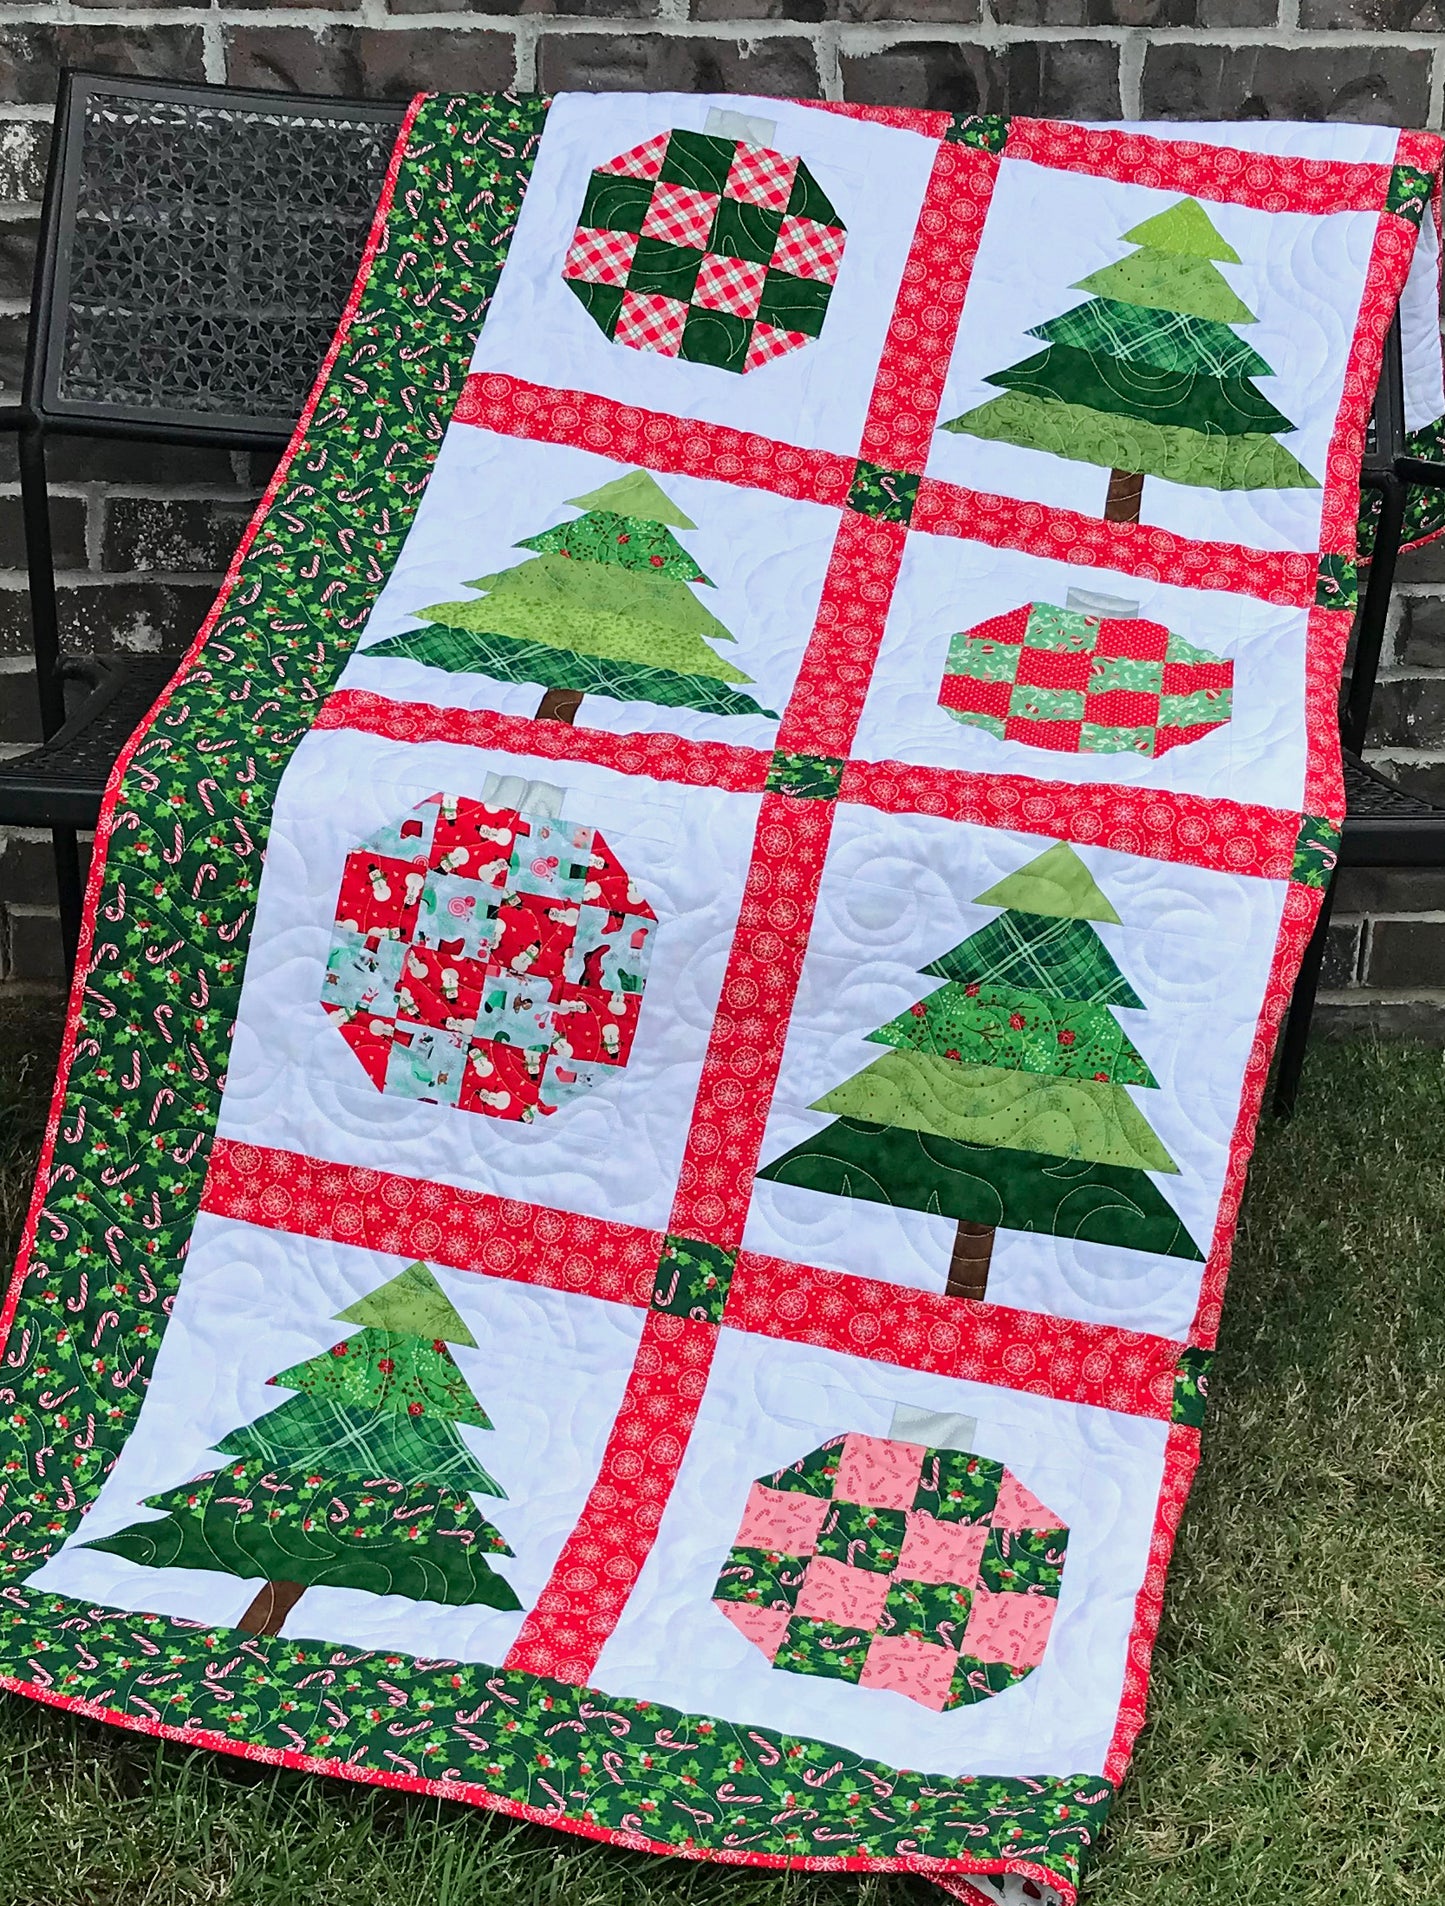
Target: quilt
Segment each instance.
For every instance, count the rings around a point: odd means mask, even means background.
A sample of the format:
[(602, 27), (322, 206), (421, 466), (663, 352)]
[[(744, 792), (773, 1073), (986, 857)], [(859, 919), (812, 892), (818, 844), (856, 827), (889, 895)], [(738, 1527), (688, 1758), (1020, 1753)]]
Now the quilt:
[(189, 658), (116, 767), (95, 844), (82, 953), (39, 1181), (7, 1305), (0, 1446), (0, 1686), (125, 1727), (260, 1760), (455, 1798), (637, 1849), (766, 1867), (917, 1872), (965, 1902), (1072, 1902), (1139, 1734), (1170, 1549), (1195, 1467), (1232, 1238), (1273, 1041), (1331, 870), (1343, 806), (1334, 703), (1356, 594), (1359, 460), (1387, 327), (1401, 302), (1418, 405), (1438, 400), (1439, 137), (1363, 126), (1105, 127), (750, 99), (644, 94), (419, 98), (406, 117), (356, 288), (294, 439)]

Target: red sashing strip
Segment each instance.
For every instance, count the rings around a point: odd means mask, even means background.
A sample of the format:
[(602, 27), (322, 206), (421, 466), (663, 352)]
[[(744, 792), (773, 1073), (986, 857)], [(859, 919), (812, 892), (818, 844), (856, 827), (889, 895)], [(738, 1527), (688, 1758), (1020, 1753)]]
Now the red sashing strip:
[(1043, 781), (1027, 777), (916, 766), (894, 761), (872, 763), (853, 760), (844, 768), (840, 799), (894, 813), (923, 813), (992, 828), (1009, 828), (1133, 854), (1272, 879), (1289, 879), (1299, 824), (1299, 812), (1154, 789)]
[(1441, 140), (1439, 134), (1406, 129), (1400, 132), (1396, 148), (1395, 163), (1402, 166), (1410, 165), (1429, 174), (1435, 172), (1441, 157)]
[(1212, 1348), (1217, 1338), (1239, 1212), (1275, 1043), (1290, 1005), (1295, 978), (1322, 904), (1323, 890), (1290, 882), (1286, 888), (1280, 926), (1255, 1035), (1245, 1067), (1238, 1112), (1231, 1140), (1215, 1225), (1189, 1338), (1189, 1342)]
[(1074, 123), (1012, 117), (1005, 149), (1008, 159), (1024, 159), (1048, 167), (1199, 196), (1271, 212), (1289, 211), (1317, 214), (1356, 210), (1379, 211), (1385, 203), (1391, 172), (1389, 165), (1292, 158), (1129, 132), (1088, 128)]
[(668, 1230), (731, 1250), (740, 1244), (762, 1140), (808, 940), (836, 803), (771, 794), (764, 796), (745, 893), (706, 1054)]
[[(439, 1182), (346, 1165), (298, 1153), (219, 1140), (214, 1148), (201, 1206), (208, 1213), (263, 1228), (436, 1263), (458, 1270), (646, 1308), (664, 1234)], [(723, 1326), (921, 1370), (1164, 1420), (1170, 1416), (1179, 1344), (1157, 1336), (987, 1304), (975, 1304), (931, 1292), (744, 1251), (737, 1261)]]
[(1339, 693), (1346, 649), (1354, 618), (1353, 610), (1318, 607), (1310, 612), (1306, 637), (1304, 708), (1307, 753), (1303, 810), (1342, 822), (1345, 808), (1339, 728)]
[(967, 289), (997, 175), (999, 161), (993, 154), (947, 143), (938, 148), (881, 356), (863, 430), (861, 456), (891, 469), (920, 473), (925, 469)]
[(1167, 1421), (1171, 1417), (1179, 1343), (1158, 1336), (944, 1295), (744, 1251), (736, 1263), (723, 1322), (759, 1334), (895, 1365)]
[(1385, 337), (1402, 293), (1418, 232), (1410, 220), (1390, 215), (1379, 217), (1344, 378), (1341, 401), (1327, 455), (1320, 537), (1320, 550), (1354, 556), (1356, 550), (1361, 461), (1383, 360)]
[(421, 1258), (453, 1268), (634, 1305), (647, 1306), (663, 1239), (660, 1233), (461, 1187), (322, 1160), (302, 1154), (216, 1140), (200, 1202), (202, 1210), (258, 1226), (410, 1258)]
[(1240, 545), (1194, 540), (1148, 524), (1116, 524), (1066, 509), (989, 494), (926, 477), (921, 482), (911, 524), (914, 530), (973, 539), (997, 548), (1018, 549), (1035, 556), (1093, 567), (1104, 567), (1144, 579), (1251, 596), (1282, 605), (1306, 606), (1315, 600), (1317, 558), (1314, 553), (1254, 550)]
[(48, 1191), (56, 1141), (84, 1015), (86, 984), (109, 843), (115, 828), (115, 815), (122, 781), (137, 750), (168, 708), (227, 608), (248, 554), (301, 449), (333, 367), (349, 334), (389, 221), (397, 178), (424, 95), (417, 94), (410, 102), (397, 135), (362, 257), (336, 330), (286, 448), (242, 536), (211, 609), (169, 683), (119, 753), (107, 779), (93, 841), (77, 953), (51, 1104), (27, 1217), (0, 1319), (0, 1346), (6, 1341), (17, 1308), (21, 1289), (29, 1270), (36, 1230)]
[(852, 482), (854, 459), (823, 451), (809, 450), (731, 428), (631, 406), (594, 394), (546, 387), (489, 371), (468, 376), (452, 420), (516, 437), (587, 449), (621, 462), (665, 473), (682, 474), (770, 491), (791, 498), (841, 506)]
[(368, 691), (340, 690), (331, 695), (313, 723), (315, 729), (351, 729), (409, 743), (440, 741), (484, 748), (498, 748), (551, 759), (585, 761), (624, 773), (689, 785), (718, 787), (735, 792), (761, 792), (768, 773), (772, 753), (718, 742), (688, 740), (666, 732), (619, 734), (526, 717), (398, 701)]
[(1104, 1762), (1104, 1776), (1117, 1786), (1123, 1779), (1146, 1713), (1152, 1651), (1159, 1627), (1172, 1550), (1199, 1458), (1201, 1433), (1194, 1427), (1172, 1424), (1165, 1447), (1163, 1473), (1144, 1580), (1135, 1598), (1135, 1617), (1130, 1633), (1123, 1686), (1114, 1730)]
[(626, 1390), (606, 1446), (598, 1476), (579, 1519), (503, 1664), (508, 1669), (584, 1686), (603, 1645), (616, 1624), (653, 1543), (703, 1396), (718, 1334), (717, 1326), (649, 1311)]
[(903, 526), (845, 510), (833, 547), (814, 625), (776, 740), (779, 750), (820, 753), (842, 758), (848, 754), (864, 706), (903, 556), (907, 532)]
[(798, 102), (819, 110), (865, 122), (878, 124), (942, 140), (953, 123), (953, 115), (944, 112), (836, 101), (810, 100)]

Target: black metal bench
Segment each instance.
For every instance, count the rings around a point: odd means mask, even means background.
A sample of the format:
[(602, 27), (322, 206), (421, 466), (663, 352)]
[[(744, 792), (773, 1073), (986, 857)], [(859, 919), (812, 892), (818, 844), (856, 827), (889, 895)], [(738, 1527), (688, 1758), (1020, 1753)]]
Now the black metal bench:
[(81, 907), (76, 830), (94, 826), (114, 760), (175, 671), (180, 656), (119, 651), (85, 658), (65, 655), (59, 630), (46, 475), (46, 440), (62, 433), (277, 451), (288, 441), (330, 341), (360, 260), (404, 108), (394, 105), (118, 79), (78, 72), (61, 76), (20, 405), (0, 410), (0, 426), (16, 430), (43, 746), (0, 764), (0, 824), (53, 828), (66, 970), (73, 968)]
[[(47, 437), (63, 431), (249, 449), (280, 449), (289, 439), (354, 277), (403, 108), (396, 106), (211, 87), (188, 87), (75, 73), (62, 77), (37, 268), (22, 405), (0, 413), (0, 424), (17, 430), (43, 746), (0, 764), (0, 824), (53, 828), (67, 969), (74, 963), (81, 907), (76, 831), (95, 824), (112, 764), (178, 665), (178, 655), (65, 656), (58, 627), (44, 455)], [(1406, 457), (1399, 341), (1392, 332), (1364, 482), (1381, 494), (1373, 563), (1357, 626), (1354, 667), (1341, 708), (1349, 808), (1341, 865), (1445, 866), (1445, 810), (1395, 788), (1361, 761), (1409, 485), (1445, 486), (1445, 466)], [(1295, 1100), (1328, 922), (1329, 897), (1304, 962), (1282, 1042), (1274, 1105), (1286, 1115)], [(85, 692), (68, 710), (66, 685)]]
[[(1400, 337), (1397, 319), (1388, 337), (1362, 482), (1381, 496), (1367, 582), (1353, 634), (1353, 656), (1341, 696), (1341, 731), (1347, 811), (1337, 867), (1445, 867), (1445, 808), (1396, 787), (1363, 760), (1410, 487), (1439, 487), (1445, 483), (1445, 466), (1407, 455)], [(1287, 1118), (1295, 1108), (1334, 898), (1332, 883), (1302, 963), (1280, 1042), (1273, 1103), (1276, 1113)]]

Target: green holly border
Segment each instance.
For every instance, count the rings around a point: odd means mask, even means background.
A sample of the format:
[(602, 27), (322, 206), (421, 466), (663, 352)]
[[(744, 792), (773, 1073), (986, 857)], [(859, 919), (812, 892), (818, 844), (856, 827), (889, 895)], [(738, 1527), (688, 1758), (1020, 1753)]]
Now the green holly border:
[(545, 100), (503, 96), (427, 99), (413, 121), (363, 298), (325, 381), (301, 450), (288, 465), (204, 644), (135, 749), (96, 855), (104, 863), (45, 1202), (16, 1302), (7, 1355), (8, 1412), (0, 1418), (0, 1684), (144, 1729), (395, 1785), (446, 1789), (601, 1837), (754, 1863), (904, 1866), (1005, 1861), (1073, 1888), (1114, 1793), (1103, 1777), (939, 1779), (890, 1769), (830, 1746), (474, 1664), (435, 1662), (99, 1609), (24, 1583), (77, 1528), (133, 1427), (182, 1269), (215, 1128), (272, 805), (282, 772), (345, 662), (413, 519), (505, 256), (545, 118)]

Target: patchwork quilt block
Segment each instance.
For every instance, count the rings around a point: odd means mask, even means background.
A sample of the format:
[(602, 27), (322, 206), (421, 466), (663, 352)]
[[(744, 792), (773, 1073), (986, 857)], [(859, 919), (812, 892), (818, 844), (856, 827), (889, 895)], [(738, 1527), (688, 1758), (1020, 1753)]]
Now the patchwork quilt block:
[(938, 701), (955, 719), (996, 736), (1064, 752), (1161, 754), (1201, 738), (1229, 721), (1233, 683), (1233, 663), (1184, 641), (1159, 623), (1133, 617), (1098, 615), (1036, 602), (952, 636)]
[(656, 917), (598, 831), (563, 818), (437, 793), (347, 857), (321, 1001), (372, 1082), (383, 1092), (517, 1121), (550, 1115), (629, 1057), (644, 991)]
[(960, 1451), (854, 1434), (834, 1440), (753, 1485), (737, 1538), (714, 1590), (715, 1606), (778, 1669), (893, 1690), (928, 1708), (943, 1711), (990, 1698), (1027, 1676), (1043, 1659), (1063, 1571), (1068, 1531), (1003, 1465)]
[(563, 278), (610, 340), (634, 349), (744, 373), (808, 345), (821, 331), (843, 256), (847, 230), (803, 159), (741, 141), (673, 128), (596, 166), (589, 179), (575, 235), (563, 266)]
[(1272, 1044), (1332, 872), (1344, 809), (1334, 702), (1356, 596), (1359, 461), (1375, 372), (1397, 306), (1416, 383), (1442, 378), (1434, 307), (1441, 139), (1371, 126), (1229, 126), (1209, 139), (987, 116), (639, 94), (415, 101), (332, 356), (216, 608), (107, 795), (55, 1109), (7, 1310), (0, 1679), (8, 1690), (163, 1738), (475, 1804), (640, 1851), (799, 1870), (915, 1873), (962, 1901), (1072, 1906), (1140, 1730), (1171, 1545), (1196, 1464), (1234, 1229)]

